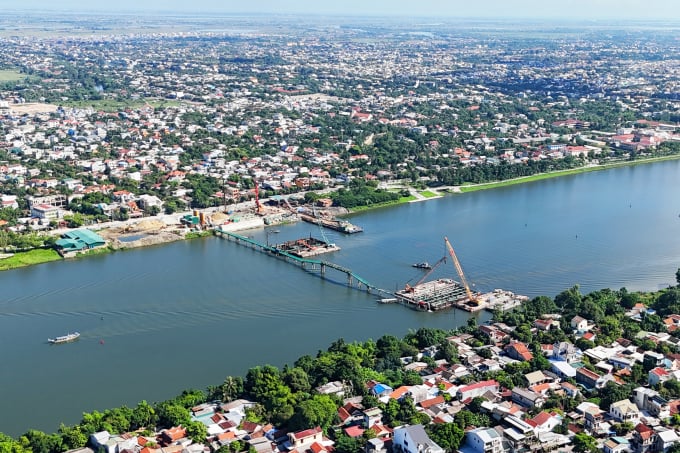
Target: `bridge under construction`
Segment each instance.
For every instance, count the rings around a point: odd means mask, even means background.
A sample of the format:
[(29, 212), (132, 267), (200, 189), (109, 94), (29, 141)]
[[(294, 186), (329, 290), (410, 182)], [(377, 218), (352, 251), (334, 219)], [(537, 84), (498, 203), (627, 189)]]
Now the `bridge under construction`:
[(308, 271), (317, 274), (323, 278), (326, 278), (328, 272), (333, 271), (343, 274), (346, 278), (347, 286), (373, 294), (388, 296), (392, 297), (392, 292), (377, 287), (355, 273), (350, 269), (328, 261), (306, 258), (294, 255), (274, 245), (263, 244), (253, 239), (231, 232), (218, 228), (214, 230), (217, 236), (224, 238), (260, 251), (268, 255), (282, 259), (292, 264), (295, 264)]

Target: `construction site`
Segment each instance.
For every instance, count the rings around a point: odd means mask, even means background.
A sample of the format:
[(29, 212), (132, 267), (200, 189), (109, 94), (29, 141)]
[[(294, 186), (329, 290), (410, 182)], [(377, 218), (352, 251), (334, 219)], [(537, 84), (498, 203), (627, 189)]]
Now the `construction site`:
[(278, 250), (301, 258), (305, 258), (319, 255), (331, 252), (339, 251), (341, 249), (336, 244), (309, 236), (311, 237), (288, 241), (273, 246)]
[(525, 296), (520, 296), (508, 291), (497, 289), (490, 293), (480, 294), (472, 291), (454, 250), (446, 236), (444, 240), (448, 254), (458, 275), (460, 283), (450, 278), (441, 278), (434, 280), (426, 281), (429, 276), (441, 265), (447, 262), (447, 256), (443, 257), (427, 270), (421, 278), (413, 285), (406, 284), (402, 290), (396, 291), (394, 299), (381, 299), (383, 303), (395, 301), (417, 310), (428, 311), (437, 311), (449, 308), (456, 308), (471, 312), (479, 311), (484, 309), (491, 310), (497, 309), (506, 310), (517, 306), (529, 298)]

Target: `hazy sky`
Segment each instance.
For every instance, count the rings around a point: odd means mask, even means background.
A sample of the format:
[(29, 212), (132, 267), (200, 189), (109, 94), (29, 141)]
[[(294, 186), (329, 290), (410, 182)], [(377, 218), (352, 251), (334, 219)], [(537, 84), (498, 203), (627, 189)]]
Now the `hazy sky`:
[(243, 13), (294, 13), (317, 14), (425, 16), (436, 17), (543, 18), (594, 19), (600, 20), (615, 19), (680, 19), (680, 0), (0, 0), (2, 9), (65, 10), (81, 9), (89, 11), (161, 11)]

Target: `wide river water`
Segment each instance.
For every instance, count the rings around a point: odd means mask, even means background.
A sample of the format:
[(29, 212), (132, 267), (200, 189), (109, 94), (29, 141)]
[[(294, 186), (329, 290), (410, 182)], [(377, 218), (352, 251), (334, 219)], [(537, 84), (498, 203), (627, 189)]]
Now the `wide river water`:
[[(415, 312), (402, 306), (377, 304), (374, 296), (342, 286), (339, 274), (336, 282), (321, 280), (299, 268), (223, 239), (208, 238), (82, 259), (41, 265), (0, 274), (0, 431), (17, 436), (32, 427), (53, 433), (61, 423), (76, 424), (83, 412), (170, 398), (186, 388), (201, 388), (222, 382), (226, 375), (242, 375), (252, 366), (269, 363), (279, 366), (326, 347), (335, 339), (355, 340), (376, 339), (387, 332), (400, 336), (421, 326), (451, 328), (464, 324), (469, 314), (455, 310), (436, 313)], [(424, 260), (434, 262), (445, 255), (444, 235), (452, 242), (468, 278), (481, 291), (503, 288), (531, 296), (555, 294), (578, 283), (584, 292), (607, 287), (654, 291), (674, 283), (675, 271), (680, 265), (680, 160), (570, 176), (387, 208), (356, 215), (350, 219), (366, 231), (352, 236), (326, 231), (325, 235), (343, 249), (324, 258), (344, 265), (379, 287), (392, 290), (417, 280), (423, 273), (410, 265)], [(282, 227), (268, 238), (275, 243), (321, 233), (315, 225), (301, 223)], [(83, 334), (77, 343), (49, 346), (46, 339), (74, 331)], [(431, 275), (457, 278), (450, 260)], [(242, 233), (264, 242), (265, 230), (254, 230)], [(477, 314), (483, 322), (489, 313)]]

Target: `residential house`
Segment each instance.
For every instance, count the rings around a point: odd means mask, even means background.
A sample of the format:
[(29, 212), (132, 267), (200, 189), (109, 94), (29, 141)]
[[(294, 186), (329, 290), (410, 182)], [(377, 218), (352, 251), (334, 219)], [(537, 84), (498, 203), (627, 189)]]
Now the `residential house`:
[(159, 438), (159, 443), (163, 446), (168, 446), (177, 442), (185, 437), (186, 437), (186, 429), (180, 425), (181, 426), (174, 427), (161, 431)]
[(672, 374), (668, 372), (665, 368), (659, 367), (651, 369), (648, 373), (648, 384), (651, 386), (655, 386), (659, 384), (667, 381), (672, 378)]
[(529, 361), (533, 359), (533, 354), (530, 352), (525, 344), (521, 342), (513, 342), (506, 346), (504, 350), (508, 356), (516, 360), (523, 361)]
[(314, 389), (317, 393), (331, 395), (335, 395), (341, 398), (344, 396), (346, 390), (345, 387), (341, 381), (333, 381), (325, 384)]
[(633, 390), (632, 399), (633, 401), (641, 411), (646, 411), (651, 415), (655, 417), (664, 418), (670, 416), (670, 409), (668, 401), (661, 397), (657, 391), (643, 387), (638, 387)]
[(555, 361), (551, 360), (551, 366), (550, 370), (557, 375), (563, 379), (568, 378), (576, 378), (576, 369), (572, 365), (567, 362), (563, 361)]
[(637, 406), (632, 402), (628, 398), (620, 401), (612, 403), (609, 409), (609, 414), (619, 422), (629, 422), (635, 425), (638, 423), (640, 416), (640, 412)]
[(367, 409), (363, 411), (363, 425), (365, 428), (369, 428), (373, 426), (382, 422), (382, 410), (378, 407)]
[(524, 378), (527, 382), (528, 387), (538, 384), (546, 383), (549, 379), (544, 375), (542, 371), (539, 370), (537, 371), (525, 374)]
[(603, 445), (603, 449), (604, 453), (625, 453), (630, 451), (630, 445), (629, 440), (624, 437), (615, 436), (605, 441)]
[(388, 385), (380, 383), (375, 382), (371, 382), (368, 386), (369, 386), (371, 394), (378, 397), (389, 395), (393, 392), (393, 389)]
[(654, 368), (663, 366), (664, 358), (663, 354), (657, 353), (653, 351), (646, 351), (643, 356), (642, 362), (644, 370), (648, 371)]
[(365, 448), (365, 453), (388, 453), (391, 449), (392, 439), (371, 438), (367, 442)]
[(493, 380), (489, 380), (485, 381), (482, 381), (459, 388), (456, 393), (457, 400), (464, 401), (471, 400), (476, 397), (481, 396), (488, 392), (497, 393), (499, 389), (499, 385), (497, 381)]
[(600, 409), (601, 408), (595, 406), (591, 406), (584, 410), (584, 427), (592, 433), (597, 435), (606, 433), (610, 425), (605, 424), (605, 412)]
[(580, 316), (576, 315), (571, 319), (570, 324), (571, 327), (574, 331), (579, 332), (585, 332), (588, 328), (588, 321)]
[(576, 381), (581, 384), (590, 389), (595, 388), (601, 388), (605, 386), (607, 380), (597, 373), (591, 371), (584, 367), (576, 369)]
[(119, 453), (125, 450), (134, 450), (138, 445), (138, 441), (137, 436), (129, 434), (116, 435), (112, 435), (107, 431), (100, 431), (90, 435), (90, 445), (97, 449), (97, 451), (108, 453)]
[(290, 443), (293, 448), (297, 449), (304, 450), (303, 446), (308, 446), (315, 442), (323, 442), (323, 431), (319, 426), (314, 428), (305, 430), (297, 432), (288, 433), (288, 438)]
[(533, 324), (533, 327), (540, 331), (549, 331), (552, 329), (559, 329), (559, 321), (552, 319), (536, 319)]
[(421, 424), (407, 426), (395, 429), (393, 435), (393, 447), (396, 452), (405, 453), (445, 453), (445, 450), (429, 438)]
[(574, 398), (580, 395), (580, 391), (579, 391), (578, 387), (577, 387), (569, 382), (561, 382), (560, 385), (560, 389), (565, 392), (566, 395), (572, 398)]
[(526, 421), (533, 426), (536, 433), (543, 432), (550, 432), (561, 423), (561, 419), (559, 416), (543, 411), (542, 411), (531, 419)]
[(535, 407), (540, 408), (546, 402), (545, 397), (539, 393), (537, 393), (527, 389), (519, 387), (514, 387), (512, 390), (512, 401), (524, 407), (529, 407), (527, 408)]
[(674, 445), (680, 443), (680, 437), (675, 430), (671, 429), (658, 429), (654, 440), (655, 442), (654, 450), (658, 452), (665, 452)]
[(477, 453), (503, 453), (504, 451), (502, 443), (502, 437), (494, 428), (478, 428), (468, 431), (466, 435), (465, 446), (468, 446), (470, 451)]
[(581, 350), (573, 344), (569, 342), (556, 342), (553, 346), (553, 352), (550, 360), (563, 361), (570, 363), (576, 362), (581, 360), (582, 354)]
[(487, 336), (493, 343), (497, 343), (504, 342), (502, 341), (510, 336), (496, 327), (487, 325), (483, 325), (478, 327), (478, 331)]
[(640, 422), (635, 428), (633, 432), (631, 445), (635, 453), (645, 453), (654, 451), (655, 437), (655, 433), (652, 428)]

